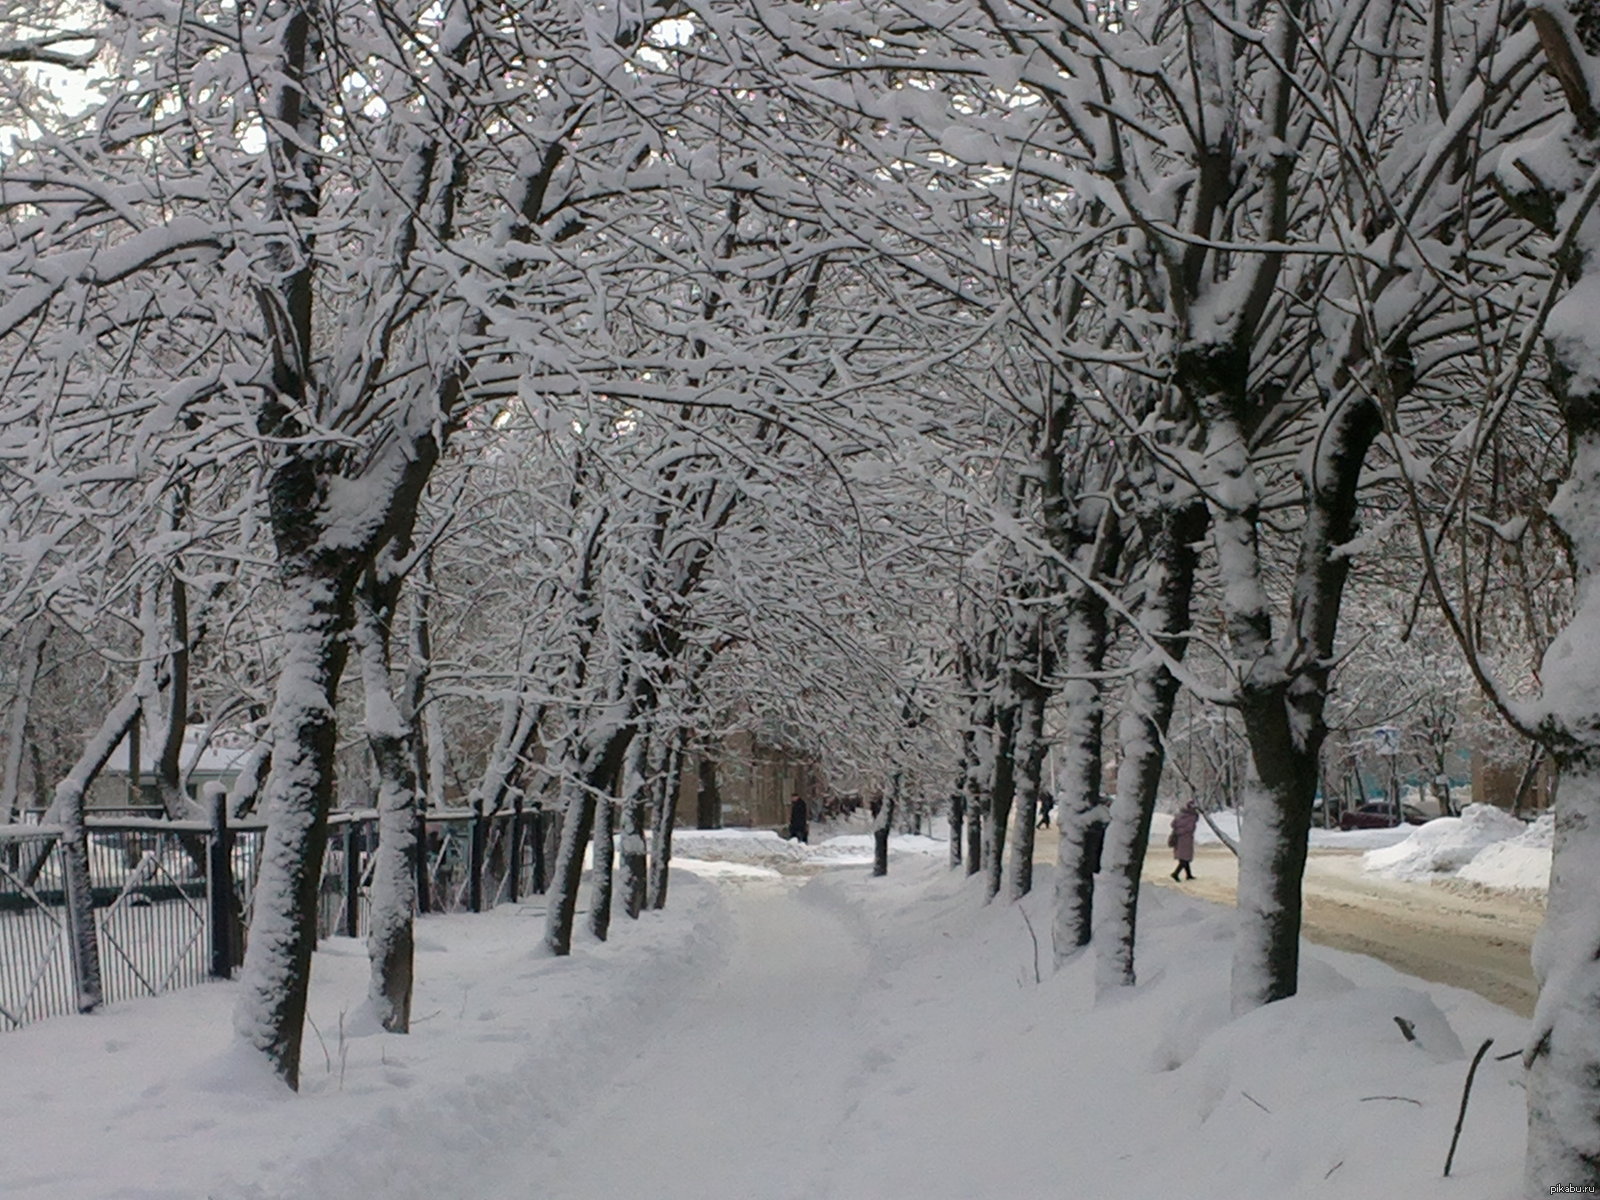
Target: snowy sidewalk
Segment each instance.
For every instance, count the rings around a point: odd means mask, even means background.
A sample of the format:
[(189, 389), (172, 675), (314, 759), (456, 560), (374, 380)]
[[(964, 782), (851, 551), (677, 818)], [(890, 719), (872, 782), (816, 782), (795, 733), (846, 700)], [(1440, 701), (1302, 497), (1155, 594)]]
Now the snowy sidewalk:
[(571, 1200), (609, 1200), (645, 1192), (656, 1200), (793, 1200), (834, 1194), (826, 1176), (839, 1167), (817, 1149), (834, 1143), (865, 1066), (853, 1048), (869, 960), (860, 936), (838, 916), (809, 902), (792, 878), (772, 878), (727, 883), (734, 907), (733, 942), (727, 963), (661, 1024), (617, 1031), (638, 1053), (597, 1095), (579, 1099), (576, 1113), (511, 1157), (505, 1182), (490, 1182), (480, 1194), (488, 1200), (523, 1200), (534, 1195)]
[[(1483, 1062), (1452, 1179), (1439, 1179), (1470, 1050), (1491, 1035), (1498, 1051), (1517, 1049), (1527, 1023), (1461, 990), (1421, 984), (1369, 959), (1307, 947), (1300, 996), (1231, 1020), (1227, 1004), (1232, 912), (1154, 888), (1141, 907), (1140, 987), (1096, 1003), (1087, 958), (1052, 974), (1048, 958), (1051, 869), (1023, 905), (1044, 942), (1037, 951), (1019, 906), (982, 903), (981, 882), (943, 868), (937, 849), (903, 844), (886, 879), (871, 879), (846, 845), (811, 850), (815, 876), (781, 875), (769, 866), (721, 863), (675, 881), (669, 910), (614, 924), (611, 943), (580, 942), (571, 959), (553, 960), (537, 949), (541, 922), (526, 908), (420, 924), (417, 1025), (410, 1037), (387, 1036), (363, 1025), (364, 948), (339, 938), (318, 952), (312, 1000), (317, 1027), (301, 1096), (286, 1096), (253, 1058), (229, 1048), (230, 984), (122, 1005), (93, 1018), (51, 1020), (0, 1038), (0, 1072), (17, 1090), (0, 1151), (0, 1191), (10, 1200), (593, 1200), (1060, 1200), (1135, 1200), (1176, 1193), (1194, 1200), (1505, 1200), (1517, 1191), (1524, 1107), (1517, 1062)], [(1418, 1041), (1403, 1040), (1395, 1016), (1413, 1025)]]

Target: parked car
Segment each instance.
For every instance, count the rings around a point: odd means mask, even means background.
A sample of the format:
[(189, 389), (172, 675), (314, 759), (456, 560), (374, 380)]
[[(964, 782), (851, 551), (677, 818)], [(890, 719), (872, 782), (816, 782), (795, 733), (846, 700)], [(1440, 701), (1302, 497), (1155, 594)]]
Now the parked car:
[[(1390, 828), (1397, 825), (1394, 804), (1387, 802), (1372, 802), (1341, 813), (1340, 828), (1344, 831), (1359, 829)], [(1419, 809), (1411, 805), (1403, 805), (1402, 810), (1405, 823), (1412, 825), (1423, 825), (1431, 819)]]

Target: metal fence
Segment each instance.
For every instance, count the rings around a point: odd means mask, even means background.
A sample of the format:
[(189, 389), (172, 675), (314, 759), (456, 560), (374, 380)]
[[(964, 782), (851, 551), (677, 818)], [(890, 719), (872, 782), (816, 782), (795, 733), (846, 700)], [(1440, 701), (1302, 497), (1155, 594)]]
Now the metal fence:
[[(150, 995), (229, 976), (241, 961), (265, 839), (265, 825), (258, 821), (229, 823), (218, 810), (212, 822), (179, 822), (137, 817), (92, 817), (86, 825), (94, 923), (106, 1002)], [(59, 829), (36, 825), (0, 826), (0, 1032), (46, 1017), (71, 1013), (78, 1008)], [(545, 814), (520, 808), (483, 816), (470, 809), (428, 811), (419, 823), (418, 910), (423, 913), (483, 910), (545, 890)], [(367, 930), (378, 834), (376, 812), (333, 813), (319, 890), (318, 936), (359, 936)]]

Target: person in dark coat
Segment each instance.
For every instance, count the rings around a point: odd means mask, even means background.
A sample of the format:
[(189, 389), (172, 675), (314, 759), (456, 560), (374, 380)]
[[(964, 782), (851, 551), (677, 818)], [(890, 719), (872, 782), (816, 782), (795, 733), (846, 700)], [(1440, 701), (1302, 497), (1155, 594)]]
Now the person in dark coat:
[(1190, 864), (1194, 856), (1195, 832), (1199, 819), (1198, 808), (1191, 799), (1173, 819), (1169, 840), (1177, 865), (1171, 875), (1174, 881), (1179, 881), (1181, 872), (1189, 880), (1195, 878)]
[(788, 836), (803, 843), (808, 842), (809, 824), (809, 816), (806, 804), (799, 795), (794, 795), (791, 802), (788, 829)]
[(1039, 800), (1039, 810), (1040, 814), (1036, 828), (1041, 829), (1049, 828), (1051, 823), (1051, 814), (1055, 804), (1055, 799), (1052, 793), (1047, 790), (1041, 790)]

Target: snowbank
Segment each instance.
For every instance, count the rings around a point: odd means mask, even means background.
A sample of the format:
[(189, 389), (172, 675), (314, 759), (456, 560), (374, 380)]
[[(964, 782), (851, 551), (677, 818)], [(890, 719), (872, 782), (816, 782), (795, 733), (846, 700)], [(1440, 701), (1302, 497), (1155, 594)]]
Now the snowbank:
[(1414, 829), (1404, 841), (1390, 847), (1370, 851), (1364, 856), (1363, 865), (1366, 870), (1393, 878), (1409, 880), (1427, 879), (1459, 871), (1489, 846), (1521, 836), (1526, 827), (1514, 817), (1489, 804), (1468, 805), (1460, 817), (1438, 818)]
[[(1228, 1001), (1233, 912), (1161, 889), (1146, 889), (1140, 908), (1140, 986), (1107, 1000), (1095, 997), (1092, 956), (1081, 956), (1054, 974), (1015, 905), (981, 904), (981, 882), (955, 878), (930, 864), (922, 896), (909, 903), (859, 877), (824, 874), (807, 887), (843, 897), (870, 914), (879, 972), (866, 1025), (875, 1033), (871, 1079), (852, 1119), (828, 1153), (850, 1184), (841, 1194), (877, 1200), (1071, 1196), (1078, 1200), (1122, 1200), (1178, 1194), (1202, 1200), (1281, 1200), (1286, 1197), (1500, 1200), (1517, 1192), (1524, 1116), (1518, 1063), (1489, 1060), (1480, 1066), (1464, 1137), (1449, 1180), (1439, 1178), (1470, 1052), (1486, 1037), (1514, 1049), (1527, 1023), (1469, 993), (1412, 980), (1373, 960), (1303, 944), (1301, 995), (1233, 1019)], [(1053, 870), (1041, 866), (1033, 894), (1021, 903), (1035, 930), (1049, 928)], [(1418, 1040), (1407, 1041), (1393, 1018), (1409, 1021)]]
[(1552, 814), (1545, 814), (1516, 837), (1487, 846), (1458, 871), (1457, 878), (1489, 888), (1513, 890), (1544, 891), (1548, 888), (1553, 846), (1554, 820)]

